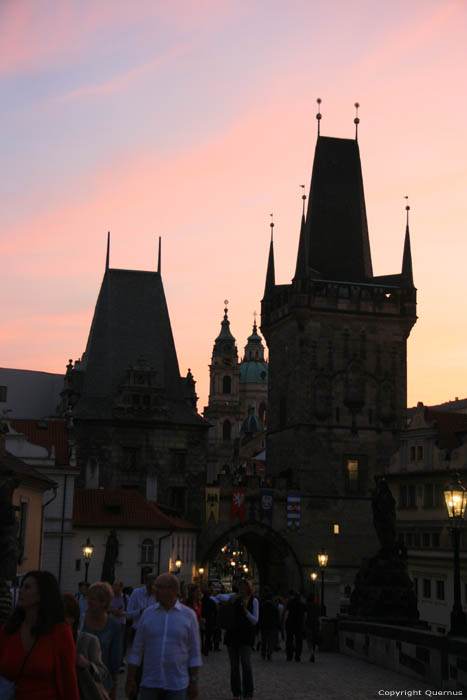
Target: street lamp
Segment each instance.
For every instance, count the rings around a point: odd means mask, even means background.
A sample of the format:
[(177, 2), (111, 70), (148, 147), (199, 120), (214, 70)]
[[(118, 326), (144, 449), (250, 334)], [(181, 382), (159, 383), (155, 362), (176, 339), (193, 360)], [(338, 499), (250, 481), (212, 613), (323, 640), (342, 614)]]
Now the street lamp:
[(466, 615), (462, 609), (460, 583), (460, 560), (459, 556), (460, 544), (460, 534), (467, 502), (467, 493), (459, 478), (457, 473), (453, 475), (450, 485), (444, 489), (444, 494), (445, 502), (450, 522), (453, 541), (454, 555), (454, 601), (451, 613), (451, 626), (450, 633), (454, 635), (460, 635), (465, 636), (467, 633), (467, 624)]
[(327, 565), (328, 561), (328, 555), (323, 547), (321, 551), (317, 556), (318, 560), (318, 564), (321, 570), (321, 609), (320, 613), (322, 617), (326, 616), (326, 608), (324, 602), (324, 571)]
[(201, 566), (198, 570), (199, 575), (202, 576), (203, 576), (203, 575), (205, 571), (206, 570), (202, 567)]
[(315, 601), (315, 591), (316, 581), (318, 577), (318, 575), (316, 571), (312, 571), (310, 574), (310, 578), (312, 586), (312, 596), (313, 604)]
[(88, 572), (90, 563), (93, 553), (94, 547), (91, 543), (90, 538), (88, 537), (85, 544), (82, 545), (82, 555), (85, 562), (85, 582), (88, 583)]
[(178, 555), (175, 561), (176, 573), (179, 574), (183, 563), (179, 555)]

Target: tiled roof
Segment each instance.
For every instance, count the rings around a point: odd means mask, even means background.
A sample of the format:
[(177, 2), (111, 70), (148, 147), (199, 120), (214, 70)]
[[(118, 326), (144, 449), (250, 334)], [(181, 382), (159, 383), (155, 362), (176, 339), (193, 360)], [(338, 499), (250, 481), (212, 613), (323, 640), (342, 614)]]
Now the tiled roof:
[(0, 469), (2, 472), (7, 471), (11, 471), (21, 480), (33, 481), (40, 488), (47, 490), (56, 486), (56, 482), (41, 473), (36, 469), (30, 465), (24, 462), (15, 456), (7, 452), (0, 456)]
[(73, 525), (82, 527), (129, 528), (174, 529), (195, 530), (199, 529), (194, 524), (177, 517), (165, 514), (156, 504), (149, 501), (137, 491), (122, 489), (109, 490), (105, 489), (84, 489), (76, 488), (74, 492)]
[(42, 446), (50, 451), (53, 445), (55, 447), (56, 465), (64, 465), (68, 464), (68, 440), (66, 424), (65, 420), (61, 419), (36, 420), (26, 419), (11, 419), (9, 422), (14, 430), (20, 433), (24, 433), (31, 443)]
[(467, 433), (467, 414), (435, 410), (428, 408), (426, 410), (426, 418), (430, 421), (435, 422), (439, 433), (439, 446), (443, 448), (454, 448), (458, 446), (462, 443), (462, 435)]

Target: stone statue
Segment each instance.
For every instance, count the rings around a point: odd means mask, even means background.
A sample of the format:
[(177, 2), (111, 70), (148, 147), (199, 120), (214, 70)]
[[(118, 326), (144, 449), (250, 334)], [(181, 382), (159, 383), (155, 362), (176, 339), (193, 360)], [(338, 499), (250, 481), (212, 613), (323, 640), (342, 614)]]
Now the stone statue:
[(372, 497), (373, 522), (378, 538), (380, 542), (382, 551), (391, 552), (395, 549), (396, 541), (396, 504), (386, 480), (381, 478), (376, 481), (376, 487), (373, 492)]
[(119, 549), (119, 545), (115, 529), (112, 529), (107, 539), (101, 579), (102, 581), (106, 581), (112, 584), (115, 579), (115, 565), (118, 558)]

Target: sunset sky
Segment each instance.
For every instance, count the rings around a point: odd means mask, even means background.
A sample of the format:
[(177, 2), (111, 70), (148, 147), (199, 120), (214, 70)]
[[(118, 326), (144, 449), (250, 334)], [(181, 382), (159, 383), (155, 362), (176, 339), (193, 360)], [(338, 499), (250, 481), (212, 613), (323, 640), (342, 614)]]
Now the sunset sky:
[(388, 4), (369, 0), (57, 0), (2, 0), (0, 7), (1, 164), (0, 201), (1, 309), (0, 332), (0, 366), (58, 372), (83, 354), (104, 269), (107, 231), (111, 231), (110, 267), (148, 270), (156, 268), (157, 236), (162, 235), (162, 274), (182, 376), (190, 367), (197, 383), (200, 412), (207, 403), (209, 361), (223, 314), (224, 300), (228, 298), (231, 329), (241, 355), (263, 294), (272, 214), (275, 218), (276, 283), (289, 283), (294, 273), (301, 211), (301, 183), (309, 187), (316, 136), (316, 97), (322, 98), (322, 135), (353, 138), (354, 102), (361, 103), (359, 137), (374, 274), (400, 273), (405, 225), (405, 195), (409, 195), (412, 250), (419, 319), (408, 341), (408, 404), (431, 404), (467, 396), (466, 325), (467, 123), (466, 57), (467, 5), (464, 0), (394, 0)]

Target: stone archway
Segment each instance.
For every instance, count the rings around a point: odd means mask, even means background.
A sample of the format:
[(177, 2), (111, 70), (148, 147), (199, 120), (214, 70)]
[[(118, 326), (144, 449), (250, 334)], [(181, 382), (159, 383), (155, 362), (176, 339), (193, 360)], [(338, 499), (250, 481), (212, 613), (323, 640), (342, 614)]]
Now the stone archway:
[[(226, 529), (213, 540), (207, 542), (205, 538), (201, 538), (201, 547), (199, 553), (200, 563), (205, 566), (209, 561), (213, 560), (220, 548), (230, 540), (235, 539), (245, 545), (254, 559), (259, 575), (261, 587), (268, 586), (274, 590), (286, 594), (290, 589), (303, 590), (304, 584), (302, 570), (295, 552), (285, 538), (269, 526), (263, 523), (253, 521), (243, 524), (238, 524)], [(206, 543), (203, 547), (203, 539)]]

